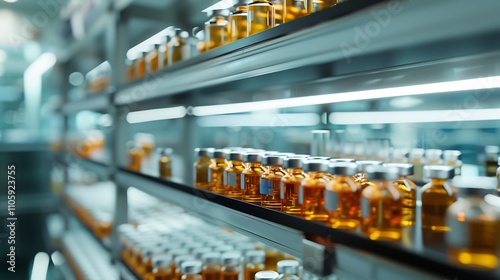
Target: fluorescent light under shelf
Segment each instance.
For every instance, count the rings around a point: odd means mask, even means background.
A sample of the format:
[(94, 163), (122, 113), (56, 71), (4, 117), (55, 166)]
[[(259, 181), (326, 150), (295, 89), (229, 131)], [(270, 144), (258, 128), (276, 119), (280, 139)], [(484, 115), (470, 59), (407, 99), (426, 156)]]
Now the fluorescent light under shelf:
[(137, 123), (141, 123), (153, 121), (183, 118), (186, 114), (186, 108), (183, 106), (179, 106), (175, 107), (150, 110), (138, 111), (128, 113), (126, 118), (128, 123), (132, 124)]
[(200, 117), (196, 119), (197, 123), (200, 127), (281, 127), (314, 126), (320, 123), (320, 115), (313, 113), (292, 113), (290, 114), (242, 114), (230, 115), (208, 116)]

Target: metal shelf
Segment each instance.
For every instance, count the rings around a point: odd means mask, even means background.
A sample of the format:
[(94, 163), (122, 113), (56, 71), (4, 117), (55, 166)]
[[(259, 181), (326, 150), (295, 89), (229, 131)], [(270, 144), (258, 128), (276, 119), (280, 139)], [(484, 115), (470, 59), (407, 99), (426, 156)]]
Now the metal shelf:
[[(315, 79), (353, 74), (385, 68), (489, 52), (497, 49), (500, 41), (500, 28), (495, 19), (494, 11), (500, 9), (500, 2), (491, 0), (481, 6), (465, 1), (458, 6), (452, 1), (408, 1), (400, 2), (396, 12), (388, 1), (351, 1), (237, 41), (202, 54), (192, 59), (181, 62), (143, 80), (136, 81), (122, 87), (115, 96), (114, 102), (118, 105), (123, 105), (201, 89), (207, 90), (213, 87), (250, 79), (271, 80), (265, 82), (275, 85), (302, 82), (303, 76)], [(287, 73), (294, 70), (292, 80), (270, 79), (274, 74)], [(377, 17), (377, 13), (389, 15), (387, 23)], [(480, 14), (483, 21), (472, 20)], [(231, 84), (231, 89), (235, 89), (236, 85)]]
[(72, 101), (64, 105), (63, 105), (62, 109), (63, 113), (67, 114), (67, 115), (76, 113), (80, 111), (86, 110), (100, 112), (105, 112), (109, 108), (110, 102), (110, 98), (109, 94), (112, 92), (110, 90), (99, 93), (97, 93), (93, 96), (88, 97), (82, 100)]
[[(319, 223), (308, 221), (301, 218), (229, 198), (206, 191), (197, 189), (177, 181), (168, 181), (163, 179), (126, 170), (121, 168), (116, 175), (116, 182), (119, 187), (134, 187), (152, 195), (182, 207), (216, 224), (227, 227), (275, 247), (292, 255), (306, 260), (306, 255), (311, 256), (316, 254), (309, 254), (311, 240), (326, 245), (326, 249), (333, 245), (333, 260), (338, 268), (353, 273), (359, 273), (356, 268), (358, 265), (346, 265), (346, 262), (340, 262), (345, 255), (356, 256), (350, 258), (361, 266), (365, 263), (371, 267), (380, 267), (381, 274), (397, 268), (401, 271), (419, 270), (422, 275), (428, 275), (428, 279), (434, 279), (434, 274), (455, 279), (497, 279), (493, 272), (487, 272), (465, 268), (449, 263), (444, 252), (420, 248), (406, 248), (399, 244), (385, 242), (373, 241), (361, 235), (341, 230), (334, 229)], [(368, 279), (381, 279), (374, 276)], [(368, 258), (371, 254), (375, 257)]]

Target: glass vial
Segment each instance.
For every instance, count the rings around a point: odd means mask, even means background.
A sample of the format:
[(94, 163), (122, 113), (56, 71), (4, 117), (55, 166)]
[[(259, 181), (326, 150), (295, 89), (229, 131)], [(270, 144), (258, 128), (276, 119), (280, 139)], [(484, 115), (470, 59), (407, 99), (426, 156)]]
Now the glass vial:
[(397, 179), (400, 171), (395, 167), (373, 166), (366, 167), (366, 174), (372, 183), (362, 191), (361, 198), (362, 229), (364, 234), (373, 240), (399, 240), (402, 235), (401, 223), (402, 213), (402, 197), (400, 193), (393, 184), (393, 181)]
[(228, 43), (228, 27), (229, 21), (228, 23), (227, 16), (229, 15), (229, 11), (225, 9), (219, 10), (214, 10), (210, 12), (210, 18), (205, 24), (205, 46), (207, 50), (210, 50)]
[(361, 208), (360, 210), (361, 187), (359, 184), (354, 181), (353, 177), (357, 172), (357, 163), (341, 162), (337, 162), (329, 164), (329, 173), (333, 175), (333, 180), (331, 180), (327, 183), (325, 193), (325, 208), (328, 212), (328, 224), (334, 228), (338, 228), (346, 230), (356, 230), (360, 224)]
[(170, 148), (160, 148), (159, 151), (159, 173), (160, 177), (165, 178), (169, 178), (172, 176), (171, 165), (171, 157), (173, 150)]
[(282, 207), (281, 211), (292, 215), (301, 216), (302, 211), (301, 207), (299, 203), (299, 187), (302, 181), (307, 175), (302, 169), (305, 158), (303, 157), (300, 158), (292, 156), (292, 157), (284, 159), (283, 165), (287, 173), (281, 178), (280, 187), (280, 197), (282, 201)]
[(364, 161), (356, 161), (358, 168), (358, 172), (354, 175), (354, 179), (356, 183), (360, 184), (362, 192), (364, 189), (372, 184), (367, 177), (365, 172), (367, 167), (370, 166), (377, 166), (383, 165), (381, 161), (366, 160)]
[(443, 153), (443, 151), (438, 149), (429, 149), (425, 150), (425, 164), (428, 165), (440, 165), (443, 163), (441, 157)]
[(419, 182), (423, 182), (424, 180), (423, 168), (425, 164), (425, 150), (423, 149), (412, 149), (409, 154), (409, 163), (410, 163), (414, 165), (414, 175), (410, 177), (413, 180)]
[(447, 150), (443, 151), (443, 164), (445, 165), (454, 167), (455, 171), (455, 176), (457, 176), (461, 175), (462, 161), (458, 158), (461, 156), (461, 152), (457, 150)]
[(135, 60), (131, 60), (127, 59), (125, 60), (126, 70), (126, 81), (130, 82), (136, 79), (135, 68)]
[(424, 167), (424, 176), (432, 180), (421, 188), (422, 213), (422, 234), (424, 243), (427, 245), (434, 243), (442, 243), (444, 238), (444, 233), (449, 231), (449, 227), (445, 225), (445, 217), (448, 207), (457, 200), (457, 190), (447, 180), (454, 178), (454, 167), (444, 166), (432, 165)]
[(142, 159), (144, 155), (142, 148), (133, 141), (129, 141), (127, 144), (128, 150), (128, 162), (127, 167), (128, 169), (136, 172), (140, 172), (141, 170), (141, 165)]
[(291, 0), (283, 0), (283, 15), (282, 17), (283, 23), (289, 22), (295, 19), (303, 16), (302, 10), (304, 9), (303, 7), (304, 3), (303, 1)]
[(457, 187), (458, 191), (458, 200), (448, 208), (446, 216), (446, 225), (451, 229), (446, 234), (446, 242), (448, 246), (448, 254), (450, 259), (454, 262), (467, 266), (482, 269), (493, 269), (497, 268), (499, 264), (500, 240), (498, 237), (500, 233), (500, 213), (484, 200), (485, 195), (494, 193), (496, 186), (496, 179), (487, 177), (463, 177), (457, 176), (452, 181), (453, 185)]
[(260, 193), (260, 179), (264, 171), (261, 165), (261, 154), (257, 153), (248, 153), (243, 156), (243, 161), (246, 167), (242, 173), (241, 178), (241, 188), (243, 193), (242, 198), (243, 201), (254, 204), (261, 205), (262, 196)]
[(153, 263), (153, 267), (151, 275), (148, 279), (149, 280), (172, 280), (173, 278), (173, 273), (171, 265), (172, 261), (172, 257), (169, 255), (157, 255), (159, 256), (154, 256), (152, 261)]
[(219, 280), (220, 278), (221, 262), (221, 255), (218, 253), (210, 252), (212, 253), (206, 253), (202, 255), (203, 264), (202, 273), (203, 280)]
[(485, 162), (485, 166), (486, 176), (495, 176), (496, 171), (499, 166), (498, 162), (497, 161), (499, 157), (500, 149), (498, 146), (486, 146), (485, 149), (485, 157), (486, 155)]
[(311, 156), (316, 157), (318, 156), (323, 157), (329, 155), (330, 131), (328, 130), (314, 130), (310, 133), (312, 133), (311, 155)]
[(140, 56), (136, 59), (134, 63), (135, 65), (135, 77), (137, 78), (141, 78), (145, 76), (146, 76), (147, 71), (146, 70), (146, 60), (147, 52), (142, 52)]
[(262, 200), (261, 205), (268, 208), (280, 211), (282, 206), (280, 195), (280, 185), (281, 179), (286, 173), (284, 169), (282, 168), (283, 164), (283, 156), (263, 155), (261, 164), (264, 166), (265, 170), (260, 179), (260, 192), (262, 196)]
[(220, 273), (220, 280), (238, 280), (240, 276), (241, 270), (240, 272), (241, 258), (242, 257), (240, 253), (236, 251), (233, 252), (229, 252), (223, 253), (221, 258), (222, 260), (222, 265)]
[(186, 261), (181, 264), (181, 267), (182, 275), (180, 279), (181, 280), (201, 280), (203, 279), (201, 274), (200, 274), (202, 270), (202, 263), (199, 261)]
[(279, 276), (278, 272), (267, 270), (265, 271), (261, 271), (256, 273), (254, 279), (257, 280), (277, 280)]
[(307, 173), (307, 177), (303, 179), (299, 188), (299, 202), (301, 205), (303, 217), (308, 220), (323, 221), (327, 221), (328, 217), (324, 204), (324, 193), (326, 185), (329, 180), (329, 174), (327, 173), (328, 165), (328, 161), (324, 160), (308, 160), (303, 163), (303, 170)]
[[(183, 267), (182, 265), (187, 262), (192, 261), (196, 261), (195, 257), (191, 255), (177, 255), (179, 256), (175, 256), (174, 261), (175, 265), (174, 274), (174, 279), (177, 280), (181, 280), (184, 274)], [(198, 274), (201, 273), (201, 264), (200, 267), (200, 271), (196, 273)]]
[(401, 226), (411, 226), (415, 225), (416, 221), (416, 204), (417, 188), (415, 183), (411, 181), (408, 177), (414, 175), (414, 168), (412, 164), (398, 163), (383, 164), (388, 167), (394, 167), (398, 168), (399, 172), (399, 178), (394, 181), (394, 184), (399, 191), (401, 192), (402, 196), (402, 215)]
[(237, 199), (242, 199), (241, 178), (241, 174), (245, 168), (243, 165), (243, 158), (244, 152), (238, 151), (232, 151), (226, 155), (227, 167), (224, 171), (223, 178), (223, 182), (225, 191), (224, 194), (229, 197)]
[(168, 46), (171, 39), (171, 37), (170, 35), (166, 35), (164, 38), (164, 40), (159, 49), (159, 68), (164, 69), (162, 68), (166, 68), (169, 64), (168, 60), (169, 58), (168, 54), (169, 48)]
[(209, 185), (209, 178), (208, 173), (210, 163), (211, 165), (210, 157), (210, 153), (215, 149), (211, 148), (195, 148), (195, 152), (198, 157), (194, 164), (194, 177), (195, 187), (202, 189), (207, 189)]
[(263, 31), (271, 28), (275, 26), (275, 7), (270, 1), (266, 0), (256, 0), (248, 4), (247, 29), (247, 36), (253, 35)]
[(255, 274), (260, 271), (264, 270), (265, 252), (261, 250), (250, 250), (252, 251), (247, 251), (245, 255), (246, 257), (246, 261), (244, 271), (244, 280), (252, 280), (255, 278)]
[(228, 32), (229, 42), (233, 42), (243, 38), (247, 37), (247, 20), (248, 10), (247, 6), (252, 0), (235, 0), (233, 1), (235, 9), (230, 15), (229, 18)]
[(282, 260), (277, 263), (277, 270), (280, 275), (279, 275), (278, 279), (283, 280), (300, 280), (299, 273), (300, 265), (298, 261), (292, 260)]
[(174, 34), (174, 35), (171, 39), (168, 44), (168, 65), (173, 65), (173, 64), (183, 60), (183, 56), (182, 56), (185, 43), (186, 36), (186, 32), (182, 31), (182, 29), (176, 28)]
[(224, 171), (227, 167), (226, 159), (226, 150), (222, 150), (218, 149), (220, 150), (215, 150), (210, 153), (211, 162), (208, 168), (208, 177), (209, 183), (208, 190), (220, 194), (224, 194), (225, 188), (223, 182), (223, 177)]
[(393, 149), (391, 152), (391, 163), (408, 163), (408, 157), (409, 151), (406, 149)]
[(159, 44), (153, 44), (152, 48), (145, 58), (146, 60), (146, 69), (148, 73), (152, 74), (158, 71), (159, 69), (159, 50), (161, 45)]

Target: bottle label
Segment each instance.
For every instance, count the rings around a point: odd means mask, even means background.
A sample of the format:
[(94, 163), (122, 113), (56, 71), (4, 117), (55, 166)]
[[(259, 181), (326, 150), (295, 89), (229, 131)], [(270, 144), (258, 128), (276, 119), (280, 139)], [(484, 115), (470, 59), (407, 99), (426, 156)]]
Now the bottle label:
[(338, 208), (339, 200), (338, 193), (327, 190), (324, 191), (325, 201), (325, 208), (326, 210), (336, 212)]
[(226, 184), (227, 186), (231, 186), (232, 187), (237, 186), (236, 181), (236, 173), (234, 172), (230, 172), (232, 173), (227, 173), (227, 180)]
[(261, 178), (260, 181), (260, 193), (263, 194), (273, 194), (273, 186), (272, 181), (267, 179)]
[(370, 201), (364, 197), (362, 197), (361, 202), (361, 212), (362, 218), (366, 218), (370, 216), (371, 212)]
[(281, 199), (285, 199), (285, 198), (284, 191), (285, 193), (284, 186), (284, 182), (280, 182), (280, 197)]
[(240, 181), (241, 179), (240, 183), (240, 187), (243, 191), (245, 188), (245, 176), (242, 172), (240, 179), (241, 177)]
[(253, 12), (254, 11), (250, 10), (247, 12), (247, 16), (248, 22), (249, 22), (253, 21), (254, 17), (253, 16)]
[(469, 237), (468, 226), (467, 222), (462, 222), (457, 220), (457, 217), (450, 217), (446, 216), (446, 224), (451, 230), (445, 233), (446, 243), (454, 247), (469, 247)]
[(303, 187), (301, 184), (299, 187), (299, 204), (301, 204), (301, 206), (304, 202), (304, 192)]
[(226, 186), (227, 186), (227, 178), (228, 174), (227, 171), (224, 170), (223, 175), (223, 185)]
[(210, 183), (212, 182), (212, 169), (210, 168), (208, 168), (208, 176), (207, 180), (208, 178), (207, 182)]

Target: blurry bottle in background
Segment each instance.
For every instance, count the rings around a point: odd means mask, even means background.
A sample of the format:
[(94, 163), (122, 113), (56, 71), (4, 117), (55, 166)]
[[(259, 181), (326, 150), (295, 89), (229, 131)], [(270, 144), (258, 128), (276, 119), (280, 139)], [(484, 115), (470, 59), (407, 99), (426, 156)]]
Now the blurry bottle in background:
[(413, 164), (414, 168), (414, 175), (409, 178), (419, 183), (424, 181), (424, 179), (423, 168), (425, 164), (425, 160), (424, 156), (425, 154), (425, 150), (423, 149), (412, 149), (409, 154), (409, 163)]
[(446, 150), (444, 151), (443, 152), (443, 164), (445, 165), (454, 167), (455, 171), (455, 176), (459, 176), (461, 175), (462, 161), (460, 160), (461, 152), (457, 150)]
[(498, 161), (500, 150), (499, 146), (486, 146), (485, 149), (485, 156), (486, 154), (485, 163), (485, 170), (486, 176), (494, 176), (496, 175), (496, 171), (499, 166)]

